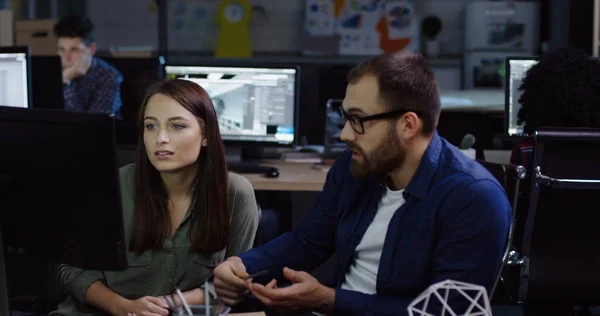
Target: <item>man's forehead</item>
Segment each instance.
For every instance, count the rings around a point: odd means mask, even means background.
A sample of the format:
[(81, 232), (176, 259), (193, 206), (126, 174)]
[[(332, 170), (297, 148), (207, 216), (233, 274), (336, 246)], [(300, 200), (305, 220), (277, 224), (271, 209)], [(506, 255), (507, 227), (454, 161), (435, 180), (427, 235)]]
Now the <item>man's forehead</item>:
[(375, 80), (375, 87), (372, 82), (366, 82), (361, 79), (360, 81), (354, 84), (349, 84), (347, 88), (346, 93), (342, 106), (348, 112), (357, 111), (355, 112), (373, 113), (377, 113), (381, 111), (381, 107), (379, 94), (379, 90)]
[(68, 47), (84, 47), (86, 46), (83, 40), (83, 39), (77, 37), (73, 38), (67, 37), (60, 37), (58, 40), (58, 44), (59, 46)]

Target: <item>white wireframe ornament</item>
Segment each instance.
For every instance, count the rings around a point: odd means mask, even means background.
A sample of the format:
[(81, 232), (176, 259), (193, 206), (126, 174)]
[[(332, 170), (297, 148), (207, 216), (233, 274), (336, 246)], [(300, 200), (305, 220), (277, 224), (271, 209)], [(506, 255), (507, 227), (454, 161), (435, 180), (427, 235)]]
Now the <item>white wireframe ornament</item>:
[[(468, 283), (449, 280), (446, 280), (430, 286), (414, 300), (408, 305), (408, 312), (410, 316), (492, 316), (492, 313), (487, 292), (485, 287)], [(458, 307), (462, 311), (456, 310)]]

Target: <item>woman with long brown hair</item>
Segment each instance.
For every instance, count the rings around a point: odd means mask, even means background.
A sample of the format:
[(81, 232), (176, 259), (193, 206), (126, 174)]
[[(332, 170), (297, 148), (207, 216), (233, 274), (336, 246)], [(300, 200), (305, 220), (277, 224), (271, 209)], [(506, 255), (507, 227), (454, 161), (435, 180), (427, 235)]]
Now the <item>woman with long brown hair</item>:
[(107, 313), (114, 315), (168, 315), (167, 305), (162, 296), (172, 294), (175, 287), (181, 289), (188, 303), (201, 304), (204, 300), (203, 282), (211, 276), (213, 268), (225, 258), (246, 251), (252, 247), (259, 220), (259, 213), (252, 185), (242, 176), (228, 173), (215, 110), (207, 92), (197, 84), (187, 80), (169, 80), (150, 89), (140, 111), (137, 162), (120, 169), (124, 226), (129, 250), (127, 256), (129, 267), (123, 271), (93, 271), (62, 265), (58, 274), (69, 298), (50, 315), (101, 315)]

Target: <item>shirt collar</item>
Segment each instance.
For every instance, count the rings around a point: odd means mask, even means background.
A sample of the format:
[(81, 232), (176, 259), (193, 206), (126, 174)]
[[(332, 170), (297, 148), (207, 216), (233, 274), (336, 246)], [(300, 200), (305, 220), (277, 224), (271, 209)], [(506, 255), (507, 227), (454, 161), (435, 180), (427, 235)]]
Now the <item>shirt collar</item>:
[(433, 179), (439, 162), (443, 144), (441, 138), (435, 131), (431, 141), (422, 157), (419, 165), (411, 180), (406, 188), (405, 193), (420, 199), (423, 199), (426, 195)]
[(97, 65), (98, 61), (97, 57), (93, 56), (92, 55), (92, 59), (90, 69), (93, 68), (95, 68)]

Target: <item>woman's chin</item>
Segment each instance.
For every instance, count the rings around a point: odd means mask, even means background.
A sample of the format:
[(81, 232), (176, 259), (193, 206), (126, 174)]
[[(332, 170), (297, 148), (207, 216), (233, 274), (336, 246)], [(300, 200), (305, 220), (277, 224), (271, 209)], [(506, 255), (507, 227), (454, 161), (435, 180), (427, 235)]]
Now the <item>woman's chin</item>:
[(172, 162), (166, 161), (152, 161), (152, 164), (157, 171), (162, 172), (173, 172), (181, 169), (181, 166)]

